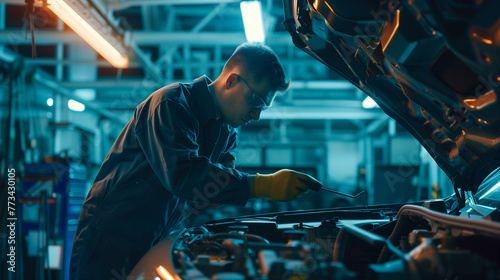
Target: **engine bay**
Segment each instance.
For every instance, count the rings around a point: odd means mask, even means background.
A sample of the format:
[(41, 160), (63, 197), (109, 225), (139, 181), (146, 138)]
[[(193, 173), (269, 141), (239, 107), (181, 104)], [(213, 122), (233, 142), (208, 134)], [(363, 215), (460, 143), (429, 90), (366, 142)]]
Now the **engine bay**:
[(438, 200), (418, 204), (384, 205), (354, 209), (327, 209), (271, 214), (210, 222), (201, 227), (187, 228), (156, 245), (165, 255), (153, 261), (141, 261), (131, 275), (139, 275), (138, 279), (349, 279), (498, 279), (500, 272), (500, 227), (498, 210), (491, 211), (486, 215), (464, 214), (457, 216), (447, 214), (444, 200)]

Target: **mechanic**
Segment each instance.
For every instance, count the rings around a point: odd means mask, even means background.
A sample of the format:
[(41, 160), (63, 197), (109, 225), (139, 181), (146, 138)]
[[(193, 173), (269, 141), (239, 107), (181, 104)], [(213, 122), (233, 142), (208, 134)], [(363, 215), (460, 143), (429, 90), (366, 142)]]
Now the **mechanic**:
[(285, 92), (290, 84), (285, 78), (284, 72), (275, 53), (266, 45), (253, 43), (246, 43), (239, 46), (226, 63), (219, 77), (213, 82), (205, 75), (189, 83), (178, 83), (165, 86), (152, 94), (136, 108), (133, 116), (118, 137), (104, 161), (84, 203), (77, 228), (72, 251), (70, 270), (70, 279), (125, 279), (140, 258), (166, 234), (170, 233), (195, 206), (201, 204), (234, 204), (244, 206), (248, 199), (264, 197), (277, 201), (291, 201), (311, 189), (318, 190), (322, 184), (310, 176), (286, 168), (272, 174), (246, 174), (235, 169), (236, 129), (252, 120), (258, 120), (262, 111), (270, 106), (277, 92)]

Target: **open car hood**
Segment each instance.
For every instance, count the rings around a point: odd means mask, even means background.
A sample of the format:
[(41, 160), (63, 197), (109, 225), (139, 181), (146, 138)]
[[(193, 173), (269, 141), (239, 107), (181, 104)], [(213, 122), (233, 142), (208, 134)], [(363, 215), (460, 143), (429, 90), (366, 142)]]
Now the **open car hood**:
[(498, 97), (500, 93), (500, 1), (462, 1), (444, 0), (437, 3), (415, 0), (409, 2), (356, 0), (349, 1), (305, 0), (284, 0), (286, 26), (297, 46), (343, 76), (374, 99), (385, 112), (401, 124), (422, 144), (451, 179), (456, 187), (462, 190), (461, 198), (401, 204), (371, 205), (326, 209), (319, 209), (250, 215), (207, 222), (203, 226), (186, 228), (172, 234), (155, 245), (136, 265), (128, 279), (265, 279), (272, 280), (295, 279), (341, 280), (438, 279), (499, 279), (500, 273), (500, 142), (500, 109)]
[(500, 94), (500, 7), (500, 1), (418, 1), (375, 1), (365, 0), (345, 1), (323, 0), (284, 0), (285, 25), (295, 45), (337, 72), (375, 100), (382, 110), (408, 130), (425, 148), (458, 188), (475, 193), (479, 185), (488, 174), (500, 165), (500, 106), (498, 98)]

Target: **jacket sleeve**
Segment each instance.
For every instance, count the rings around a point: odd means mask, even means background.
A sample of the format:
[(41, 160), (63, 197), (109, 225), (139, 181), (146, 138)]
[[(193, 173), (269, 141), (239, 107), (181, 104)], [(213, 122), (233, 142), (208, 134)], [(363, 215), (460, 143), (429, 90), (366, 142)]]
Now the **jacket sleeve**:
[(148, 118), (141, 117), (136, 126), (137, 139), (150, 165), (165, 188), (179, 198), (192, 201), (196, 203), (227, 204), (245, 205), (248, 198), (248, 175), (230, 167), (226, 167), (219, 163), (212, 163), (208, 158), (198, 154), (197, 134), (198, 124), (191, 113), (177, 97), (161, 102), (147, 112)]
[(219, 158), (218, 162), (224, 166), (230, 168), (235, 168), (236, 155), (237, 141), (237, 133), (233, 131), (230, 136), (228, 140), (226, 148)]

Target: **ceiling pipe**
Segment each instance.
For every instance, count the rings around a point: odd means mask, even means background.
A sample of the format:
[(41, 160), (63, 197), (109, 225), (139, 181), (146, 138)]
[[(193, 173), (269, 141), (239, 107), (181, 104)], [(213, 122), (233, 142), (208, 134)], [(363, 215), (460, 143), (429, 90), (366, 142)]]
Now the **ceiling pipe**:
[(107, 4), (106, 7), (108, 11), (115, 10), (119, 10), (129, 8), (135, 6), (141, 6), (162, 5), (166, 6), (179, 5), (193, 5), (214, 4), (237, 3), (241, 0), (146, 0), (136, 1), (131, 0), (129, 1), (117, 1)]
[[(93, 60), (71, 59), (43, 58), (39, 58), (34, 59), (30, 58), (24, 58), (25, 65), (40, 66), (67, 65), (77, 64), (84, 65), (94, 65), (98, 67), (109, 67), (109, 63), (104, 60)], [(317, 61), (312, 59), (306, 58), (301, 59), (280, 59), (281, 64), (284, 66), (289, 66), (291, 67), (300, 66), (304, 68), (308, 67), (312, 67), (317, 65)], [(169, 66), (175, 69), (179, 69), (187, 67), (196, 67), (200, 65), (200, 62), (196, 61), (176, 61)], [(224, 61), (204, 61), (202, 66), (209, 67), (216, 67), (222, 69), (225, 63)], [(138, 61), (133, 61), (129, 63), (129, 68), (138, 68), (144, 64)], [(2, 57), (1, 46), (0, 49), (0, 60)], [(296, 85), (299, 87), (306, 87), (301, 85)]]
[(261, 113), (260, 120), (323, 120), (327, 119), (338, 120), (351, 120), (355, 119), (362, 120), (367, 120), (378, 119), (384, 113), (381, 111), (370, 111), (360, 108), (338, 108), (323, 106), (319, 106), (303, 108), (291, 106), (274, 106), (269, 109)]
[[(106, 80), (86, 81), (85, 82), (79, 81), (69, 81), (59, 82), (60, 85), (69, 89), (87, 88), (106, 89), (117, 89), (135, 87), (139, 86), (144, 87), (154, 87), (157, 85), (151, 81), (138, 78), (129, 78), (127, 79)], [(349, 92), (356, 89), (353, 85), (348, 82), (339, 80), (328, 80), (306, 81), (293, 80), (291, 83), (291, 89), (313, 91), (341, 91)], [(192, 67), (196, 66), (196, 63), (176, 63), (176, 67), (188, 66)], [(188, 79), (181, 80), (177, 79), (174, 81), (166, 81), (170, 83), (179, 82), (192, 82)], [(361, 106), (361, 100), (355, 100), (358, 106)], [(219, 66), (219, 63), (215, 64), (205, 64), (211, 66)]]
[[(190, 31), (171, 32), (157, 31), (129, 31), (130, 40), (131, 40), (142, 46), (153, 46), (163, 44), (178, 46), (185, 44), (189, 44), (195, 46), (212, 46), (215, 44), (219, 45), (236, 46), (246, 41), (244, 32), (198, 32), (195, 37)], [(75, 43), (82, 44), (84, 42), (78, 35), (71, 31), (41, 30), (37, 30), (36, 35), (36, 41), (37, 45), (53, 45), (57, 43)], [(13, 45), (20, 45), (31, 44), (31, 37), (25, 38), (25, 31), (22, 29), (15, 29), (11, 30), (0, 30), (0, 44)], [(266, 43), (270, 45), (290, 45), (292, 39), (288, 32), (275, 32), (266, 39)]]
[(149, 73), (156, 83), (157, 81), (158, 85), (164, 84), (164, 80), (162, 76), (158, 67), (152, 62), (150, 57), (143, 52), (140, 48), (135, 42), (130, 42), (129, 45), (145, 68), (147, 72), (148, 73)]
[(359, 138), (371, 135), (381, 130), (385, 125), (391, 118), (385, 114), (380, 114), (379, 118), (375, 120), (358, 133)]

